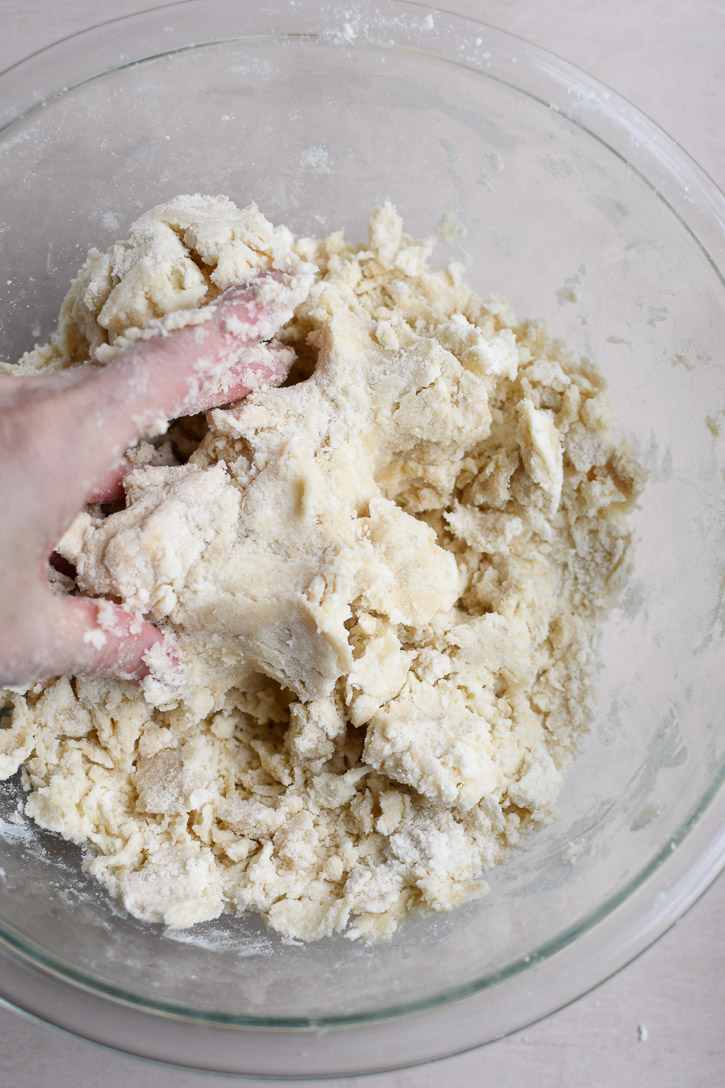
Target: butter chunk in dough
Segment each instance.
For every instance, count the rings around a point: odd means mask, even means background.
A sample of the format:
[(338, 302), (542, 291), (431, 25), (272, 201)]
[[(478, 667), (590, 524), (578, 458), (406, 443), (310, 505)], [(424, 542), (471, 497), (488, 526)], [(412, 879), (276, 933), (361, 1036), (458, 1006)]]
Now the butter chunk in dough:
[(622, 577), (629, 541), (625, 518), (643, 482), (639, 468), (612, 433), (602, 379), (590, 365), (574, 361), (535, 324), (518, 324), (500, 301), (485, 305), (463, 284), (459, 269), (429, 270), (430, 242), (414, 243), (389, 203), (374, 211), (366, 244), (354, 247), (338, 232), (323, 240), (300, 238), (222, 197), (179, 197), (139, 218), (124, 242), (90, 255), (67, 294), (52, 343), (23, 357), (20, 373), (107, 362), (132, 340), (200, 319), (201, 307), (225, 288), (273, 268), (284, 270), (288, 319), (280, 335), (311, 376), (208, 413), (204, 424), (174, 425), (162, 463), (138, 463), (125, 479), (126, 509), (108, 514), (94, 506), (81, 513), (57, 547), (77, 568), (76, 584), (64, 587), (99, 599), (121, 600), (175, 636), (190, 668), (184, 689), (142, 688), (116, 681), (60, 678), (1, 695), (11, 715), (0, 735), (0, 775), (24, 766), (28, 812), (37, 822), (89, 847), (87, 869), (137, 917), (181, 928), (230, 910), (258, 912), (269, 927), (288, 937), (312, 940), (338, 933), (365, 939), (387, 938), (410, 913), (448, 910), (487, 891), (483, 875), (530, 831), (553, 817), (558, 790), (589, 716), (599, 622)]

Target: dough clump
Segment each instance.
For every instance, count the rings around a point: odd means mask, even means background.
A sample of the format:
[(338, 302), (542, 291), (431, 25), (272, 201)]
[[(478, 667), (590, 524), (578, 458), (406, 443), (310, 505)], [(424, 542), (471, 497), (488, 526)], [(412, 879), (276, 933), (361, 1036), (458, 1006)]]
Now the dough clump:
[(534, 323), (518, 324), (502, 302), (482, 303), (464, 284), (460, 268), (429, 269), (432, 242), (413, 243), (389, 203), (372, 213), (367, 244), (355, 248), (338, 231), (320, 242), (272, 227), (254, 206), (240, 210), (224, 197), (179, 197), (144, 215), (108, 253), (92, 252), (64, 301), (55, 338), (20, 361), (24, 374), (91, 361), (101, 364), (146, 330), (189, 322), (216, 293), (272, 268), (314, 266), (301, 301), (278, 337), (297, 352), (295, 381), (170, 428), (163, 457), (146, 458), (126, 478), (126, 508), (110, 514), (89, 506), (57, 546), (78, 572), (66, 589), (102, 601), (119, 599), (175, 636), (191, 669), (184, 689), (64, 676), (4, 695), (12, 714), (0, 733), (0, 777), (24, 767), (28, 815), (87, 849), (85, 866), (134, 916), (185, 928), (227, 910), (255, 912), (285, 937), (313, 940), (341, 932), (351, 938), (387, 938), (410, 912), (448, 910), (487, 891), (483, 874), (533, 829), (551, 819), (560, 784), (590, 714), (598, 625), (620, 580), (629, 543), (625, 517), (641, 488), (642, 474), (626, 448), (614, 440), (602, 377), (590, 364), (573, 360)]

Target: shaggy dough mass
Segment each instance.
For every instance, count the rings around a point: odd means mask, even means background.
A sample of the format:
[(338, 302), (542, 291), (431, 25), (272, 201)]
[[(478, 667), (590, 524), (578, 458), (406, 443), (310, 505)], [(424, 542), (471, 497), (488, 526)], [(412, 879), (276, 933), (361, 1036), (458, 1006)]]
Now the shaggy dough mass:
[(430, 243), (413, 244), (390, 204), (373, 212), (367, 246), (354, 248), (338, 232), (323, 241), (300, 239), (222, 197), (180, 197), (148, 213), (106, 255), (93, 250), (70, 290), (52, 342), (21, 359), (20, 373), (107, 360), (146, 329), (183, 324), (220, 291), (272, 267), (294, 272), (313, 266), (293, 318), (280, 334), (312, 376), (207, 414), (206, 426), (177, 424), (126, 479), (126, 509), (108, 515), (93, 506), (80, 515), (58, 548), (77, 568), (77, 582), (58, 589), (99, 597), (99, 631), (103, 628), (103, 598), (121, 600), (175, 635), (191, 667), (185, 689), (65, 676), (4, 694), (12, 716), (0, 733), (0, 776), (24, 767), (28, 815), (87, 848), (86, 867), (135, 916), (181, 928), (230, 910), (258, 912), (271, 928), (294, 938), (388, 936), (409, 911), (449, 909), (487, 890), (482, 875), (530, 830), (551, 818), (562, 776), (588, 718), (598, 628), (628, 548), (625, 518), (642, 480), (630, 454), (613, 439), (601, 377), (591, 365), (573, 361), (534, 324), (517, 324), (502, 303), (483, 304), (465, 287), (459, 267), (429, 270)]

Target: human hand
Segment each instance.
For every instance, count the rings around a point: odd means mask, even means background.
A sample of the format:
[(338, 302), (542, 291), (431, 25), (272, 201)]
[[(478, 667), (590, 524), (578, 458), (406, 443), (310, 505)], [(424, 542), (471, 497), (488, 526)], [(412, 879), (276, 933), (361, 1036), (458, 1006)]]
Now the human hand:
[(17, 685), (45, 677), (64, 674), (115, 676), (124, 679), (141, 679), (149, 670), (144, 656), (156, 645), (174, 661), (174, 645), (154, 626), (118, 605), (103, 601), (100, 627), (98, 603), (89, 598), (56, 596), (49, 587), (46, 562), (56, 543), (83, 504), (121, 494), (121, 480), (129, 466), (120, 460), (124, 451), (158, 422), (239, 400), (263, 382), (278, 384), (287, 376), (292, 355), (283, 345), (258, 343), (272, 336), (280, 324), (273, 308), (259, 301), (256, 282), (231, 289), (204, 310), (205, 322), (134, 343), (105, 367), (83, 366), (36, 377), (0, 376), (0, 493), (3, 509), (0, 525), (0, 686)]

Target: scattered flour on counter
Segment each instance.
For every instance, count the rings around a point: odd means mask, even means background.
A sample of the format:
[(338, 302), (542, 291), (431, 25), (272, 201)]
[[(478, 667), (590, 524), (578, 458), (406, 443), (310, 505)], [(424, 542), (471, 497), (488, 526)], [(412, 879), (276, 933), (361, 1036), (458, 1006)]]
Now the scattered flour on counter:
[(90, 256), (66, 297), (52, 343), (23, 357), (20, 373), (107, 360), (151, 326), (188, 324), (219, 291), (274, 269), (313, 268), (291, 319), (277, 336), (297, 353), (296, 381), (170, 428), (165, 464), (139, 463), (125, 479), (126, 508), (103, 517), (96, 506), (81, 514), (57, 548), (78, 570), (73, 592), (122, 602), (175, 636), (190, 672), (177, 695), (110, 680), (62, 677), (2, 695), (13, 716), (0, 733), (0, 776), (25, 766), (28, 816), (89, 849), (86, 867), (134, 916), (181, 929), (228, 911), (252, 911), (287, 938), (312, 940), (343, 931), (348, 938), (385, 938), (411, 912), (448, 910), (487, 891), (483, 875), (529, 832), (552, 818), (561, 780), (588, 721), (598, 625), (621, 578), (629, 541), (625, 518), (642, 484), (640, 469), (613, 436), (602, 378), (590, 364), (574, 361), (534, 323), (519, 324), (500, 301), (483, 304), (467, 289), (457, 265), (435, 273), (427, 265), (432, 243), (411, 241), (389, 203), (373, 212), (367, 245), (354, 247), (338, 232), (319, 242), (271, 226), (254, 206), (240, 210), (224, 197), (179, 197), (141, 217), (126, 241)]

